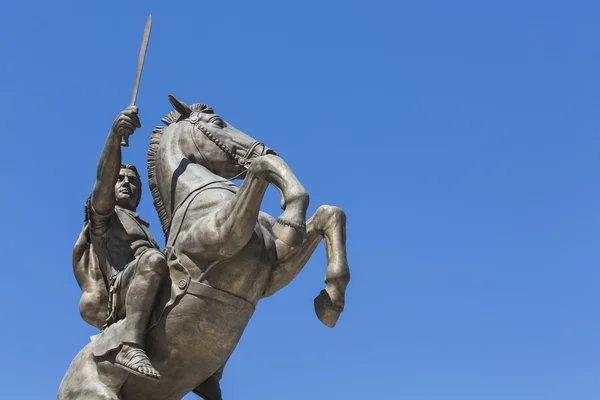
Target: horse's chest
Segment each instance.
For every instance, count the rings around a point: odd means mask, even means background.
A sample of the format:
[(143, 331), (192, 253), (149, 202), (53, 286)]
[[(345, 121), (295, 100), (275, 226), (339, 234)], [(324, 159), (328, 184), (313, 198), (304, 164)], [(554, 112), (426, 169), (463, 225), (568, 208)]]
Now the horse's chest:
[(230, 292), (246, 299), (252, 302), (256, 302), (260, 297), (263, 292), (270, 275), (270, 263), (266, 253), (263, 239), (255, 233), (247, 244), (234, 258), (224, 261), (213, 268), (213, 270), (206, 274), (206, 278), (211, 284), (224, 289)]

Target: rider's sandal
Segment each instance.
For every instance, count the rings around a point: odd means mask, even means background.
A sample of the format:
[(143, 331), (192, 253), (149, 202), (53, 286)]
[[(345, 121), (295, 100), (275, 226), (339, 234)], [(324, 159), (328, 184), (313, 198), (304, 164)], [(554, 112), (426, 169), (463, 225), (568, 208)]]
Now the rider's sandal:
[[(143, 349), (132, 347), (123, 356), (120, 351), (115, 360), (115, 365), (129, 372), (139, 376), (154, 380), (160, 380), (160, 375), (156, 369), (151, 364), (149, 359)], [(142, 372), (144, 367), (150, 370), (149, 373)]]

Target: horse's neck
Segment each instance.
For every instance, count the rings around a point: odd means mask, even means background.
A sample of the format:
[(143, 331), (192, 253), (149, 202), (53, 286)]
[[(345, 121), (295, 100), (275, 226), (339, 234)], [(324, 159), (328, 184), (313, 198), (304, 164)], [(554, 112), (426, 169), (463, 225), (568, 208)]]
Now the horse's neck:
[(171, 214), (179, 204), (187, 198), (190, 194), (198, 189), (215, 182), (228, 182), (227, 180), (211, 172), (204, 166), (196, 163), (186, 156), (182, 148), (189, 147), (189, 133), (180, 126), (173, 126), (174, 129), (166, 132), (161, 147), (157, 173), (159, 181), (162, 187), (160, 191), (162, 199), (168, 212)]

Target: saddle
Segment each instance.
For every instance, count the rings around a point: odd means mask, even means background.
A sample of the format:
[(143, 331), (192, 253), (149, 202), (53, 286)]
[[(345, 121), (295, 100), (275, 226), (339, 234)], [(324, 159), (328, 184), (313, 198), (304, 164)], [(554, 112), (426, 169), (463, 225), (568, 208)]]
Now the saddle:
[[(212, 299), (229, 305), (241, 310), (245, 313), (254, 313), (255, 305), (247, 300), (227, 292), (218, 289), (201, 282), (192, 281), (188, 270), (180, 263), (176, 253), (172, 248), (167, 248), (167, 262), (169, 270), (169, 276), (165, 281), (159, 291), (155, 306), (149, 322), (148, 331), (158, 325), (180, 298), (187, 294)], [(122, 343), (120, 339), (126, 326), (126, 317), (109, 326), (99, 334), (91, 337), (93, 354), (98, 357), (104, 356), (120, 347)]]

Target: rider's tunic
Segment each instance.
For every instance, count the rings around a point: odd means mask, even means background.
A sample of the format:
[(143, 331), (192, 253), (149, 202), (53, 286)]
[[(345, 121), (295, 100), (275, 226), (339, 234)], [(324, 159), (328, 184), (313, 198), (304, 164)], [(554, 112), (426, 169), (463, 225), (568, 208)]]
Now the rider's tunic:
[(160, 249), (158, 244), (148, 229), (149, 224), (140, 218), (137, 213), (116, 205), (113, 212), (105, 216), (99, 214), (92, 209), (90, 213), (91, 231), (91, 239), (97, 254), (101, 270), (107, 279), (109, 290), (109, 316), (107, 320), (107, 326), (123, 317), (125, 296), (128, 284), (134, 272), (141, 255), (149, 249)]

